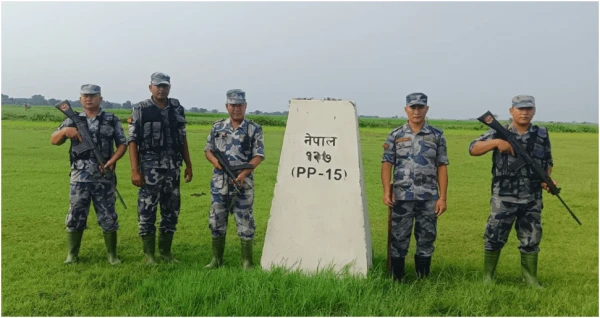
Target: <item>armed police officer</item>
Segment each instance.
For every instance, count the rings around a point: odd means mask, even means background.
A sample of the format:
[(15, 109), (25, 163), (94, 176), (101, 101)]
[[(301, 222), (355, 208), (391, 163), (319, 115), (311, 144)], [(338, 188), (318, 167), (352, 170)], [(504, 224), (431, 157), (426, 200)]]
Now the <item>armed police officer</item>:
[[(512, 165), (517, 159), (511, 146), (507, 141), (496, 138), (496, 131), (492, 129), (470, 143), (469, 151), (472, 156), (480, 156), (492, 150), (492, 172), (491, 209), (484, 235), (485, 244), (484, 271), (484, 279), (489, 282), (493, 281), (494, 276), (501, 250), (506, 243), (513, 223), (520, 243), (518, 247), (521, 254), (521, 270), (524, 280), (530, 285), (539, 287), (537, 276), (537, 269), (539, 246), (542, 236), (541, 212), (543, 207), (542, 200), (542, 189), (549, 191), (548, 185), (544, 183), (526, 166), (517, 169)], [(521, 141), (531, 157), (535, 161), (550, 175), (553, 164), (550, 141), (547, 128), (531, 124), (536, 108), (534, 96), (520, 95), (512, 98), (512, 106), (509, 110), (512, 117), (512, 125), (508, 125), (507, 129), (516, 135), (517, 140)]]
[(102, 100), (101, 89), (98, 85), (86, 84), (80, 87), (80, 101), (84, 110), (77, 115), (85, 119), (89, 133), (92, 137), (93, 142), (100, 151), (105, 162), (104, 166), (100, 166), (98, 161), (91, 150), (77, 155), (72, 149), (83, 140), (73, 120), (69, 118), (65, 119), (51, 137), (51, 144), (56, 145), (62, 145), (67, 138), (71, 139), (71, 146), (69, 152), (71, 170), (70, 175), (70, 205), (66, 219), (67, 243), (67, 253), (66, 264), (78, 261), (83, 232), (87, 227), (87, 221), (91, 201), (93, 203), (98, 223), (102, 229), (107, 250), (108, 262), (113, 265), (121, 263), (116, 253), (117, 245), (118, 216), (115, 207), (116, 175), (114, 181), (106, 179), (103, 175), (104, 169), (109, 169), (114, 172), (116, 162), (126, 153), (126, 138), (119, 118), (112, 113), (106, 112), (100, 107)]
[(138, 216), (139, 234), (142, 240), (145, 257), (148, 264), (155, 264), (156, 226), (156, 216), (159, 203), (161, 218), (159, 229), (159, 253), (163, 260), (170, 262), (180, 262), (171, 255), (171, 248), (181, 206), (180, 189), (180, 167), (184, 161), (186, 165), (184, 177), (186, 182), (190, 182), (193, 176), (192, 165), (188, 148), (186, 133), (186, 121), (183, 107), (176, 98), (168, 98), (171, 86), (169, 75), (160, 72), (156, 72), (151, 75), (151, 81), (149, 87), (151, 98), (141, 102), (134, 107), (130, 119), (128, 140), (132, 173), (132, 183), (140, 189), (138, 195)]
[[(391, 219), (391, 246), (388, 246), (391, 257), (391, 269), (394, 280), (400, 281), (405, 276), (405, 258), (407, 254), (414, 220), (415, 224), (416, 252), (414, 256), (416, 273), (418, 277), (423, 278), (428, 276), (437, 232), (436, 228), (437, 218), (446, 210), (447, 188), (448, 180), (447, 167), (449, 163), (446, 150), (446, 141), (442, 130), (428, 124), (425, 119), (429, 108), (426, 95), (422, 93), (407, 94), (405, 110), (408, 118), (408, 122), (392, 131), (383, 145), (384, 150), (382, 161), (381, 178), (384, 192), (383, 203), (392, 208)], [(393, 183), (390, 182), (393, 170)]]
[[(223, 265), (223, 257), (227, 229), (228, 213), (233, 213), (237, 229), (237, 233), (241, 240), (242, 265), (244, 269), (249, 269), (253, 266), (252, 257), (252, 246), (255, 233), (255, 223), (253, 213), (254, 191), (254, 178), (253, 171), (264, 159), (264, 139), (261, 126), (244, 118), (247, 104), (244, 90), (234, 89), (226, 92), (226, 108), (229, 114), (229, 118), (215, 122), (207, 138), (205, 153), (207, 160), (214, 166), (211, 184), (211, 206), (209, 214), (209, 226), (212, 235), (213, 259), (206, 267), (215, 268)], [(233, 167), (244, 164), (248, 164), (253, 168), (237, 170), (238, 174), (234, 180), (223, 172), (223, 168), (213, 152), (217, 150), (223, 153), (227, 164)]]

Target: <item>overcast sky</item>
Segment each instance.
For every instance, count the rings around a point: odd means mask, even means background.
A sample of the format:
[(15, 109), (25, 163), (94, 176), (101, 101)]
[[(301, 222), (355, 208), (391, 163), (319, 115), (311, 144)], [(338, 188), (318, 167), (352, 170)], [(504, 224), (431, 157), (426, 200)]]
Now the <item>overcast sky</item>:
[(171, 97), (178, 98), (184, 106), (224, 110), (225, 91), (239, 87), (247, 92), (248, 111), (285, 111), (292, 97), (334, 97), (355, 100), (360, 115), (402, 116), (406, 94), (419, 91), (429, 94), (429, 117), (463, 119), (478, 117), (488, 109), (506, 119), (512, 96), (520, 94), (532, 94), (538, 103), (536, 120), (598, 122), (598, 3), (515, 2), (487, 3), (381, 2), (377, 3), (335, 2), (274, 3), (154, 2), (56, 2), (1, 2), (2, 28), (1, 32), (2, 92), (12, 97), (28, 97), (39, 93), (48, 98), (77, 99), (80, 85), (86, 83), (100, 84), (105, 99), (112, 102), (139, 101), (149, 97), (148, 85), (151, 72), (162, 71), (172, 76)]

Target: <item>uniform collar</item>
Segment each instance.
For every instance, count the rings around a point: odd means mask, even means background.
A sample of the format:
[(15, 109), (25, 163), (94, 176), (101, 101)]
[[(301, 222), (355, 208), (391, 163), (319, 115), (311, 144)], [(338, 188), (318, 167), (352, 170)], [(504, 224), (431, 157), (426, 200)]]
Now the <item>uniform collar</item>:
[[(88, 118), (91, 120), (95, 119), (102, 115), (104, 112), (102, 108), (100, 107), (98, 112), (96, 116), (97, 117), (92, 118)], [(85, 112), (85, 110), (80, 112), (79, 111), (79, 116), (87, 118), (87, 116)]]
[[(536, 129), (533, 124), (530, 123), (528, 128), (526, 132), (527, 133), (531, 133), (535, 131)], [(518, 132), (514, 126), (515, 125), (511, 123), (509, 126), (509, 131), (514, 133), (519, 134)]]
[[(240, 129), (246, 129), (243, 127), (246, 127), (247, 123), (246, 118), (244, 118), (240, 124), (241, 125), (237, 128)], [(235, 130), (234, 129), (231, 122), (231, 118), (229, 117), (225, 120), (226, 126), (227, 124), (230, 128), (231, 126), (231, 130)]]
[[(424, 125), (421, 129), (417, 134), (421, 133), (426, 134), (430, 133), (431, 131), (430, 127), (426, 121)], [(408, 122), (402, 126), (402, 131), (406, 133), (413, 133), (410, 127)]]
[[(160, 108), (155, 102), (152, 96), (151, 96), (149, 100), (150, 100), (151, 103), (155, 106), (160, 109)], [(163, 110), (168, 108), (169, 106), (170, 108), (170, 100), (171, 99), (167, 98), (167, 102), (165, 108), (161, 109)]]

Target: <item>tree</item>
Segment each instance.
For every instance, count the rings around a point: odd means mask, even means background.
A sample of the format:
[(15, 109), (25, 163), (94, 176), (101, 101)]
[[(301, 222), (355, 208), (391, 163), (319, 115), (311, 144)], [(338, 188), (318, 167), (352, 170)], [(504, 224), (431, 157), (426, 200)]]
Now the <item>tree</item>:
[(48, 104), (51, 105), (55, 105), (61, 101), (58, 100), (53, 98), (49, 98), (51, 99), (48, 99)]
[(127, 100), (124, 104), (123, 102), (123, 108), (126, 109), (132, 109), (132, 105), (131, 101)]
[(208, 110), (204, 108), (200, 108), (199, 111), (201, 113), (207, 113), (208, 111)]
[(255, 112), (254, 110), (254, 114), (258, 115), (262, 113), (260, 110), (256, 110)]
[(192, 107), (190, 110), (190, 112), (194, 112), (195, 113), (199, 112), (199, 109), (196, 107)]
[(218, 113), (218, 110), (217, 109), (213, 109), (211, 112), (211, 113), (216, 114)]
[(36, 105), (48, 105), (48, 103), (43, 95), (35, 94), (37, 95), (33, 95), (29, 101), (31, 104)]

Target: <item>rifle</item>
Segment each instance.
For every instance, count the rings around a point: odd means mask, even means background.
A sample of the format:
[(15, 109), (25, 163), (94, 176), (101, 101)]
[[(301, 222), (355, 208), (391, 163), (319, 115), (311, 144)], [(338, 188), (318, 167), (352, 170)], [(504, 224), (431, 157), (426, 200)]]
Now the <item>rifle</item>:
[(232, 179), (235, 191), (239, 194), (241, 194), (239, 187), (241, 186), (236, 181), (237, 175), (240, 173), (233, 173), (240, 170), (247, 169), (254, 169), (254, 166), (248, 163), (234, 166), (230, 166), (228, 161), (223, 153), (219, 150), (216, 147), (212, 152), (215, 156), (223, 170), (223, 171), (228, 177)]
[(551, 194), (557, 196), (558, 198), (578, 224), (583, 225), (559, 195), (560, 191), (548, 174), (541, 166), (530, 157), (522, 143), (516, 139), (516, 135), (512, 133), (498, 122), (489, 110), (477, 119), (484, 124), (496, 131), (499, 138), (509, 142), (518, 160), (509, 166), (511, 170), (516, 171), (526, 165), (530, 167), (533, 171), (542, 181), (548, 185)]
[[(85, 119), (82, 119), (77, 113), (72, 110), (69, 100), (63, 100), (54, 106), (74, 122), (78, 131), (82, 138), (82, 141), (75, 145), (71, 149), (76, 156), (91, 150), (99, 164), (103, 167), (106, 163), (100, 151), (94, 143), (86, 124)], [(126, 205), (124, 201), (116, 187), (116, 182), (114, 173), (108, 168), (104, 169), (103, 176), (115, 185), (115, 191), (124, 208), (127, 209)]]

